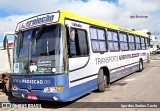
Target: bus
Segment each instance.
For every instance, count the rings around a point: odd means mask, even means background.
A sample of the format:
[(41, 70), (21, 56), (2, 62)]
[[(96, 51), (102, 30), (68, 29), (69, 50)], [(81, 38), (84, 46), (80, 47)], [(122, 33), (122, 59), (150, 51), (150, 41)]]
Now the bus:
[(110, 86), (110, 83), (128, 75), (137, 71), (142, 71), (146, 67), (149, 60), (149, 47), (148, 36), (136, 31), (127, 29), (114, 25), (95, 20), (81, 16), (62, 10), (56, 12), (39, 15), (25, 20), (18, 23), (15, 32), (15, 38), (13, 52), (13, 72), (11, 76), (12, 92), (13, 96), (26, 99), (33, 100), (38, 100), (59, 101), (61, 102), (72, 101), (81, 97), (82, 96), (95, 90), (97, 90), (100, 92), (104, 92), (106, 88)]

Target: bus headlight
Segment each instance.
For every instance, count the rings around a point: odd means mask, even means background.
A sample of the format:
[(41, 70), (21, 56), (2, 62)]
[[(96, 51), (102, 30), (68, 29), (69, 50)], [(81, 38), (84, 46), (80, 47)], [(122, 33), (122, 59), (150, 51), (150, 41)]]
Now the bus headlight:
[(63, 90), (63, 86), (54, 86), (52, 87), (48, 87), (44, 88), (44, 92), (49, 92), (62, 91)]
[(12, 90), (18, 90), (18, 87), (16, 85), (12, 85)]
[(45, 89), (44, 87), (44, 92), (52, 92), (56, 91), (56, 87), (46, 87)]

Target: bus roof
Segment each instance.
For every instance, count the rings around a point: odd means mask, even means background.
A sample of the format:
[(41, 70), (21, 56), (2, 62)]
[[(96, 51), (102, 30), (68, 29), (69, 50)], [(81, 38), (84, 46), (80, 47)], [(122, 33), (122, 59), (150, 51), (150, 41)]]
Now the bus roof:
[(125, 32), (130, 33), (141, 36), (148, 37), (149, 35), (141, 33), (141, 32), (136, 31), (124, 28), (114, 25), (104, 22), (103, 22), (89, 18), (78, 15), (67, 11), (61, 10), (60, 11), (60, 12), (63, 17), (63, 21), (65, 17), (66, 18), (75, 20), (83, 22), (97, 26), (95, 25), (99, 26), (104, 27), (111, 29)]
[[(89, 18), (75, 14), (74, 13), (62, 10), (58, 10), (60, 11), (49, 13), (43, 14), (32, 17), (18, 23), (17, 28), (16, 26), (16, 31), (23, 29), (28, 28), (34, 27), (34, 23), (33, 25), (34, 21), (35, 23), (39, 22), (39, 24), (36, 24), (37, 26), (40, 25), (47, 23), (56, 22), (58, 22), (58, 18), (60, 23), (64, 23), (64, 20), (68, 18), (69, 19), (70, 19), (86, 23), (91, 24), (97, 26), (103, 27), (111, 29), (125, 32), (141, 36), (148, 37), (149, 37), (149, 35), (136, 31), (124, 28), (114, 25), (104, 22), (103, 22)], [(46, 18), (46, 20), (47, 20), (49, 21), (44, 21), (44, 23), (42, 23), (42, 18)], [(41, 20), (41, 21), (35, 21), (37, 20)]]

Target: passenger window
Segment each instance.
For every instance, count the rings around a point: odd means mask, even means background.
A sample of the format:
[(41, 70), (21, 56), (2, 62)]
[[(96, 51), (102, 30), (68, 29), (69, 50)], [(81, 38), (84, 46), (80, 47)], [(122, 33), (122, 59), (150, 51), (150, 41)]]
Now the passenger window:
[(149, 39), (147, 38), (145, 38), (146, 45), (146, 49), (150, 48), (149, 47)]
[(118, 33), (116, 31), (112, 31), (108, 30), (107, 32), (108, 36), (108, 40), (109, 50), (112, 51), (119, 51), (118, 37)]
[(129, 49), (128, 45), (127, 34), (123, 33), (120, 32), (119, 34), (120, 42), (120, 46), (122, 51), (127, 51)]
[(139, 36), (135, 36), (136, 44), (136, 48), (137, 50), (141, 50), (141, 46), (140, 37)]
[(135, 45), (136, 47), (135, 42), (135, 37), (134, 36), (129, 34), (128, 36), (129, 44), (129, 49), (131, 50), (135, 50), (136, 49)]
[(101, 51), (102, 52), (107, 51), (107, 47), (105, 34), (105, 30), (97, 28), (90, 28), (90, 32), (91, 38), (92, 48), (94, 52), (100, 52)]
[(145, 50), (146, 49), (145, 42), (145, 38), (143, 37), (141, 37), (141, 42), (142, 50)]
[(69, 57), (71, 57), (84, 56), (88, 55), (89, 51), (88, 50), (87, 39), (87, 35), (85, 30), (75, 29), (71, 29), (70, 32), (69, 41), (68, 39), (69, 44), (68, 42)]

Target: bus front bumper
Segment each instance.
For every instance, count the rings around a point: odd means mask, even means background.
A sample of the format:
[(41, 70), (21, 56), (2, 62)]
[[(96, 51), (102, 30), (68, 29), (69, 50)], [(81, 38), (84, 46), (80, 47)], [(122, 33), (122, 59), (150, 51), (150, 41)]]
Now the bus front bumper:
[(27, 78), (24, 76), (11, 76), (12, 92), (13, 96), (17, 97), (24, 98), (31, 100), (40, 100), (63, 101), (69, 101), (69, 91), (68, 80), (68, 76), (67, 74), (64, 74), (60, 75), (51, 75), (45, 76), (47, 75), (39, 76), (33, 76), (29, 78)]

